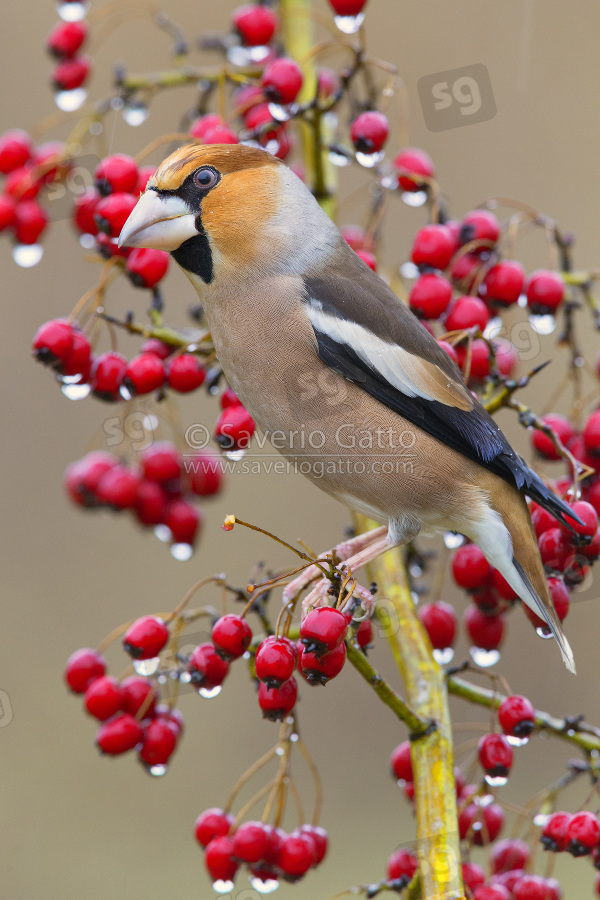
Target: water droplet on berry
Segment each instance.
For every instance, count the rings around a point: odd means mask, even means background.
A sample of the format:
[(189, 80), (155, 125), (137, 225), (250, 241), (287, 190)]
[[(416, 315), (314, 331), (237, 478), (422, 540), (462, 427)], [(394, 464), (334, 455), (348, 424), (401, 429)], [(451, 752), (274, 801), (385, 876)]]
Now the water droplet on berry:
[(122, 115), (125, 122), (132, 127), (137, 127), (143, 124), (149, 117), (149, 109), (142, 103), (139, 102), (135, 103), (130, 103), (125, 105), (122, 111)]
[(86, 398), (91, 392), (91, 384), (74, 384), (68, 383), (66, 380), (61, 386), (61, 390), (64, 396), (65, 396), (69, 399), (74, 401)]
[(206, 699), (212, 699), (218, 696), (222, 690), (222, 686), (218, 685), (210, 689), (202, 687), (198, 689), (198, 694), (202, 697)]
[(446, 532), (444, 535), (444, 543), (447, 549), (456, 549), (464, 544), (465, 540), (464, 536), (455, 532)]
[(192, 545), (184, 543), (176, 543), (171, 546), (170, 551), (173, 558), (179, 561), (185, 561), (190, 559), (193, 554), (193, 549)]
[(254, 877), (249, 880), (251, 885), (258, 893), (265, 894), (271, 893), (279, 887), (279, 882), (275, 879), (268, 879), (264, 881), (257, 877)]
[(268, 103), (268, 109), (270, 114), (275, 121), (284, 122), (289, 120), (291, 116), (291, 112), (289, 107), (285, 107), (275, 103)]
[(427, 199), (427, 193), (424, 191), (418, 191), (414, 192), (402, 192), (401, 197), (402, 201), (407, 205), (414, 208), (424, 205)]
[(250, 61), (254, 63), (259, 63), (266, 59), (271, 51), (268, 46), (254, 46), (252, 47), (248, 47), (247, 50)]
[(133, 667), (136, 673), (143, 676), (151, 676), (156, 672), (160, 664), (160, 658), (159, 656), (150, 659), (138, 660), (133, 660)]
[(403, 278), (411, 280), (415, 279), (419, 277), (419, 271), (416, 265), (413, 262), (409, 261), (402, 264), (400, 268), (400, 272)]
[(168, 543), (172, 538), (172, 534), (169, 528), (166, 525), (160, 524), (154, 528), (154, 534), (160, 541), (164, 543)]
[(78, 110), (84, 103), (87, 97), (87, 90), (81, 87), (70, 90), (56, 92), (54, 96), (55, 102), (58, 108), (68, 112)]
[(538, 827), (542, 827), (546, 825), (550, 818), (549, 814), (538, 813), (540, 814), (535, 815), (533, 819), (533, 823)]
[(550, 334), (556, 329), (556, 320), (554, 316), (550, 314), (545, 315), (529, 315), (529, 321), (533, 329), (539, 334), (545, 335)]
[(55, 4), (59, 16), (63, 21), (72, 22), (79, 21), (83, 19), (87, 13), (89, 8), (89, 0), (84, 0), (84, 2), (63, 2), (60, 1)]
[(243, 47), (239, 45), (235, 45), (227, 49), (227, 58), (229, 62), (236, 66), (243, 67), (247, 67), (251, 61), (249, 52), (249, 48)]
[(439, 665), (446, 665), (450, 663), (454, 657), (454, 650), (451, 646), (443, 649), (433, 649), (433, 655), (435, 659)]
[(521, 294), (518, 299), (517, 304), (520, 308), (526, 308), (528, 304), (528, 302), (526, 294)]
[(16, 244), (12, 250), (12, 255), (13, 259), (20, 267), (27, 268), (33, 267), (39, 263), (43, 255), (44, 250), (42, 244)]
[(128, 388), (125, 384), (121, 384), (119, 391), (120, 395), (123, 399), (127, 401), (132, 399), (134, 395)]
[(122, 110), (125, 104), (124, 100), (120, 97), (113, 97), (110, 102), (110, 107), (114, 110), (118, 111)]
[(234, 881), (215, 880), (212, 885), (213, 889), (218, 893), (229, 893), (233, 890), (234, 886)]
[(335, 16), (334, 19), (337, 28), (342, 32), (349, 35), (357, 33), (361, 26), (364, 20), (364, 14), (362, 12), (355, 16)]
[(470, 654), (474, 662), (479, 666), (485, 668), (495, 665), (500, 660), (500, 652), (496, 649), (488, 650), (478, 647), (470, 647)]
[(497, 337), (501, 330), (503, 325), (502, 320), (499, 316), (495, 316), (489, 320), (487, 325), (483, 333), (485, 338), (492, 340)]
[(238, 461), (242, 459), (245, 455), (247, 451), (244, 447), (244, 449), (240, 449), (229, 451), (225, 451), (223, 455), (227, 458), (234, 461)]
[(356, 161), (362, 166), (368, 168), (372, 168), (382, 161), (385, 155), (383, 151), (372, 153), (363, 153), (357, 150), (356, 155)]
[(494, 796), (490, 794), (485, 794), (480, 797), (479, 803), (480, 807), (486, 807), (490, 805), (494, 802)]
[(351, 164), (352, 158), (345, 154), (336, 152), (335, 150), (330, 150), (328, 157), (330, 162), (334, 165), (338, 167), (345, 167)]
[(528, 736), (520, 738), (512, 735), (506, 735), (506, 740), (507, 738), (508, 743), (515, 747), (524, 746), (530, 741)]
[(552, 639), (553, 635), (546, 627), (541, 626), (535, 629), (538, 636), (545, 640)]
[(485, 781), (491, 786), (496, 787), (500, 787), (505, 785), (508, 781), (508, 776), (492, 776), (486, 773), (485, 777)]
[(88, 233), (80, 234), (79, 241), (80, 245), (87, 250), (94, 248), (96, 242), (94, 236)]
[(152, 776), (156, 777), (160, 777), (166, 774), (168, 767), (163, 764), (157, 764), (148, 768), (147, 770)]
[[(186, 684), (191, 682), (191, 677), (192, 679), (191, 673), (187, 672), (182, 672), (178, 677), (179, 681), (182, 683)], [(174, 673), (176, 678), (178, 673)]]

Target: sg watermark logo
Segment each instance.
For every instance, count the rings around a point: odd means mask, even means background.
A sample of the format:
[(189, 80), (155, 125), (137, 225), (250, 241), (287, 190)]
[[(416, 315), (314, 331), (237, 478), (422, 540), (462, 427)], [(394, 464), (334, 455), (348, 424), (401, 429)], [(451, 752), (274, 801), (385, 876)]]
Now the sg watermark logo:
[(11, 702), (8, 694), (5, 690), (0, 690), (0, 729), (11, 724), (13, 720), (13, 712)]
[(449, 70), (422, 77), (417, 84), (417, 88), (422, 107), (425, 123), (429, 131), (438, 132), (490, 120), (496, 115), (497, 109), (488, 70), (482, 63)]

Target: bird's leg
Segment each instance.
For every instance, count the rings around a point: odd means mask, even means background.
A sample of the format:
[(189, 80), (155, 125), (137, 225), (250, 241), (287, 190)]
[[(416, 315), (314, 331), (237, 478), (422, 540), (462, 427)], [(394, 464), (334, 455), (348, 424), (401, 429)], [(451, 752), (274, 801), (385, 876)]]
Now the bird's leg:
[[(342, 562), (350, 558), (355, 554), (367, 548), (373, 542), (377, 540), (387, 533), (387, 526), (382, 526), (368, 532), (360, 534), (337, 545), (334, 550), (319, 554), (319, 559), (323, 559), (328, 555), (334, 554)], [(285, 606), (321, 574), (321, 570), (314, 566), (309, 566), (296, 578), (284, 587), (282, 601)], [(329, 582), (323, 578), (323, 584), (329, 587)]]

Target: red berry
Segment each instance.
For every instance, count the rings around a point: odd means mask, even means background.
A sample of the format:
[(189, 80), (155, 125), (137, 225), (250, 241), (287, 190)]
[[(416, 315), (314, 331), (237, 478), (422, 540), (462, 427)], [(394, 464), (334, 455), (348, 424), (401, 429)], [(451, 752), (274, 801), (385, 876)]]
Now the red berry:
[(452, 264), (450, 271), (450, 276), (452, 281), (461, 291), (468, 292), (472, 290), (481, 268), (481, 261), (478, 255), (473, 253), (465, 253), (458, 257)]
[(31, 165), (27, 165), (19, 169), (14, 170), (7, 175), (4, 185), (4, 192), (18, 203), (22, 201), (30, 201), (35, 199), (39, 193), (43, 185), (43, 181), (37, 176), (35, 169)]
[(301, 878), (313, 865), (315, 861), (315, 854), (314, 845), (309, 835), (299, 833), (286, 835), (281, 844), (277, 857), (277, 865), (285, 879), (292, 882)]
[(19, 130), (11, 130), (3, 134), (0, 138), (0, 173), (6, 174), (25, 165), (32, 155), (33, 151), (33, 145), (29, 136), (25, 131)]
[(96, 187), (104, 196), (115, 193), (135, 194), (137, 188), (139, 173), (136, 161), (130, 156), (123, 154), (114, 154), (103, 159), (96, 168), (94, 175)]
[(136, 620), (127, 630), (123, 638), (123, 647), (133, 658), (141, 660), (156, 658), (167, 643), (170, 635), (169, 630), (163, 619), (149, 615)]
[(485, 297), (487, 301), (496, 305), (505, 306), (511, 305), (517, 302), (523, 290), (524, 280), (524, 270), (519, 262), (508, 260), (499, 263), (491, 268), (484, 277), (483, 284), (485, 288)]
[(363, 619), (360, 623), (355, 635), (358, 645), (363, 649), (368, 648), (373, 640), (374, 634), (372, 623), (370, 619)]
[(498, 570), (494, 569), (492, 573), (494, 587), (500, 597), (504, 600), (512, 602), (518, 599), (518, 595)]
[(213, 114), (209, 113), (201, 116), (193, 122), (189, 130), (190, 135), (203, 142), (207, 133), (214, 128), (223, 124), (221, 117), (217, 114)]
[(166, 492), (159, 483), (143, 479), (139, 484), (138, 488), (135, 506), (136, 517), (142, 525), (151, 526), (160, 524), (163, 520), (168, 499)]
[(568, 539), (560, 527), (555, 527), (543, 532), (538, 541), (538, 545), (543, 563), (553, 569), (563, 572), (569, 555), (569, 548)]
[(445, 324), (447, 331), (463, 330), (477, 326), (483, 332), (490, 318), (490, 314), (484, 302), (478, 298), (466, 295), (458, 298), (452, 303), (446, 317)]
[(188, 663), (188, 670), (192, 677), (190, 681), (199, 689), (211, 690), (222, 684), (229, 670), (229, 663), (222, 659), (216, 652), (212, 643), (205, 643), (196, 647), (191, 656)]
[(100, 451), (89, 453), (83, 458), (71, 464), (65, 471), (65, 487), (70, 498), (80, 506), (93, 507), (98, 505), (96, 494), (98, 484), (105, 473), (112, 467), (118, 464), (117, 456)]
[(329, 0), (330, 4), (338, 16), (348, 17), (346, 16), (354, 17), (361, 13), (366, 4), (366, 0)]
[(596, 533), (598, 526), (598, 516), (593, 506), (586, 501), (578, 500), (568, 504), (574, 513), (582, 522), (582, 525), (566, 514), (566, 520), (572, 527), (576, 533), (575, 536), (565, 525), (561, 525), (562, 529), (569, 537), (572, 543), (577, 544), (578, 538), (581, 538), (590, 540)]
[(348, 619), (340, 610), (328, 606), (312, 609), (300, 624), (300, 638), (305, 649), (318, 655), (322, 656), (332, 651), (343, 642), (348, 625)]
[(262, 46), (268, 44), (272, 38), (278, 25), (277, 15), (267, 6), (255, 4), (240, 7), (233, 12), (232, 19), (234, 27), (238, 32), (244, 44), (248, 46)]
[(484, 884), (485, 880), (485, 876), (483, 871), (480, 866), (475, 863), (469, 862), (462, 862), (462, 875), (464, 886), (468, 888), (471, 893), (478, 887)]
[(110, 755), (118, 755), (134, 748), (143, 740), (143, 729), (141, 725), (134, 717), (127, 713), (120, 713), (104, 722), (97, 732), (96, 742), (101, 752)]
[(565, 285), (561, 277), (555, 272), (544, 270), (537, 270), (529, 277), (526, 287), (526, 292), (529, 309), (535, 314), (550, 314), (554, 313), (563, 300), (565, 292)]
[(535, 711), (533, 706), (529, 700), (525, 697), (520, 695), (511, 695), (503, 700), (498, 709), (498, 720), (503, 731), (507, 735), (521, 739), (529, 736), (535, 727)]
[(281, 57), (276, 59), (267, 65), (261, 77), (261, 83), (265, 96), (275, 103), (285, 105), (292, 103), (296, 98), (302, 86), (303, 80), (302, 72), (298, 64), (292, 59)]
[(122, 710), (131, 714), (139, 718), (148, 719), (153, 718), (156, 713), (156, 707), (157, 693), (154, 687), (146, 678), (136, 675), (132, 675), (125, 679), (121, 683), (121, 688), (123, 697)]
[(205, 848), (214, 838), (227, 835), (235, 820), (234, 816), (230, 813), (225, 813), (221, 808), (209, 808), (199, 815), (195, 823), (195, 835), (198, 842)]
[(505, 778), (508, 774), (512, 766), (513, 760), (513, 750), (507, 739), (503, 734), (492, 733), (483, 736), (480, 740), (478, 746), (479, 761), (485, 771), (487, 776), (492, 779), (499, 778)]
[(540, 839), (544, 849), (555, 852), (559, 852), (567, 850), (570, 839), (568, 835), (568, 828), (573, 814), (562, 811), (557, 811), (550, 816), (543, 827)]
[[(555, 431), (562, 443), (565, 445), (574, 437), (574, 430), (569, 420), (558, 414), (551, 413), (542, 417), (542, 421)], [(559, 460), (562, 458), (549, 437), (542, 431), (538, 429), (533, 429), (531, 433), (532, 444), (539, 454), (549, 460)]]
[(92, 683), (103, 676), (106, 671), (106, 663), (104, 659), (95, 649), (83, 648), (74, 652), (67, 660), (64, 676), (66, 682), (72, 691), (79, 694), (85, 693)]
[(184, 500), (175, 500), (168, 505), (165, 511), (164, 519), (164, 523), (171, 531), (173, 542), (177, 544), (186, 544), (192, 546), (196, 539), (198, 531), (201, 525), (201, 518), (199, 513), (191, 504)]
[(459, 813), (459, 829), (461, 840), (468, 836), (476, 846), (482, 846), (493, 843), (500, 832), (504, 821), (504, 814), (502, 809), (497, 803), (490, 803), (483, 805), (476, 803), (470, 803)]
[(365, 244), (366, 236), (364, 229), (357, 225), (351, 225), (353, 224), (341, 227), (340, 231), (345, 240), (353, 250), (357, 251), (364, 248)]
[[(500, 234), (500, 227), (497, 219), (493, 213), (483, 209), (478, 209), (467, 214), (462, 220), (460, 224), (459, 237), (460, 243), (464, 244), (476, 241), (496, 243)], [(489, 249), (489, 244), (483, 244), (472, 252), (478, 252)]]
[(91, 70), (91, 60), (87, 57), (83, 56), (63, 60), (56, 65), (52, 72), (51, 79), (56, 89), (62, 91), (68, 91), (76, 89), (82, 86), (86, 80)]
[(600, 409), (590, 415), (584, 427), (583, 436), (586, 450), (591, 454), (595, 456), (600, 455)]
[(475, 646), (484, 650), (489, 651), (498, 648), (503, 639), (505, 618), (502, 614), (498, 615), (485, 615), (480, 609), (475, 606), (469, 606), (465, 611), (464, 618), (465, 624), (470, 638)]
[(319, 826), (306, 823), (300, 826), (299, 832), (304, 835), (309, 835), (312, 839), (315, 852), (315, 860), (313, 864), (316, 867), (322, 862), (326, 855), (328, 848), (328, 835), (325, 829)]
[(495, 843), (491, 850), (491, 857), (493, 872), (497, 874), (517, 869), (522, 869), (526, 867), (530, 858), (530, 850), (529, 846), (525, 841), (518, 839), (505, 839)]
[(212, 452), (207, 450), (185, 460), (185, 468), (191, 491), (198, 496), (213, 496), (221, 490), (223, 479), (223, 474), (220, 457)]
[(46, 40), (46, 47), (51, 53), (60, 58), (71, 58), (75, 55), (85, 42), (87, 35), (87, 27), (84, 22), (78, 21), (72, 22), (59, 22), (52, 30)]
[(459, 586), (467, 590), (473, 590), (484, 586), (490, 582), (492, 572), (491, 567), (480, 548), (474, 544), (466, 544), (457, 549), (452, 560), (452, 571), (454, 579)]
[(155, 711), (156, 716), (167, 720), (179, 735), (183, 734), (185, 724), (183, 716), (180, 710), (176, 708), (171, 708), (165, 704), (157, 704)]
[(202, 364), (197, 357), (189, 353), (184, 353), (173, 357), (169, 364), (167, 375), (169, 387), (181, 393), (187, 393), (196, 389), (202, 385), (206, 376), (206, 371)]
[(165, 719), (155, 717), (147, 726), (145, 730), (143, 744), (139, 752), (139, 759), (149, 768), (166, 765), (177, 746), (178, 735), (172, 725)]
[(413, 262), (418, 266), (424, 266), (439, 269), (445, 269), (449, 263), (454, 251), (454, 244), (451, 233), (444, 225), (427, 225), (418, 231), (414, 239), (411, 256)]
[(68, 377), (81, 376), (78, 383), (85, 383), (88, 379), (91, 369), (92, 360), (91, 357), (91, 346), (89, 341), (84, 333), (74, 328), (73, 333), (73, 343), (71, 351), (61, 367), (61, 374)]
[(0, 194), (0, 233), (9, 228), (13, 227), (16, 221), (16, 201), (11, 197), (5, 194)]
[(162, 483), (168, 482), (179, 478), (182, 464), (181, 456), (172, 443), (164, 441), (155, 443), (141, 453), (141, 462), (145, 478)]
[(239, 142), (236, 134), (230, 128), (225, 125), (217, 125), (212, 128), (207, 130), (204, 137), (204, 143), (209, 144), (236, 144)]
[(473, 893), (473, 900), (511, 900), (511, 894), (507, 888), (501, 884), (493, 884), (491, 885), (482, 885), (477, 887)]
[(452, 606), (441, 601), (425, 604), (418, 608), (418, 615), (427, 632), (433, 648), (441, 650), (451, 647), (455, 639), (456, 627), (456, 616)]
[(224, 409), (217, 420), (215, 428), (215, 439), (224, 452), (229, 452), (247, 448), (256, 428), (254, 421), (246, 409), (241, 406), (230, 406)]
[(390, 764), (393, 776), (398, 780), (409, 782), (413, 781), (413, 775), (410, 746), (410, 741), (405, 741), (397, 746), (392, 753), (390, 759)]
[(73, 349), (73, 325), (68, 321), (58, 319), (48, 321), (41, 326), (36, 333), (33, 340), (33, 353), (35, 358), (47, 365), (60, 369), (68, 359)]
[(441, 275), (434, 273), (425, 273), (413, 284), (409, 296), (409, 305), (418, 317), (428, 319), (437, 319), (447, 310), (452, 294), (452, 287), (449, 281)]
[(123, 708), (123, 694), (120, 685), (113, 677), (105, 675), (94, 680), (87, 689), (85, 693), (84, 702), (87, 712), (102, 722), (113, 716)]
[(100, 199), (96, 207), (94, 216), (98, 229), (110, 237), (117, 238), (130, 215), (137, 203), (137, 198), (133, 194), (122, 192), (114, 192)]
[(377, 271), (377, 263), (375, 255), (369, 251), (364, 249), (360, 249), (355, 251), (357, 256), (367, 265), (374, 271)]
[(410, 880), (416, 872), (418, 867), (418, 861), (416, 855), (413, 851), (400, 848), (392, 853), (387, 862), (387, 880), (397, 880), (405, 876)]
[(273, 721), (282, 721), (291, 711), (295, 705), (297, 698), (297, 683), (294, 677), (290, 677), (287, 681), (285, 681), (277, 687), (270, 687), (265, 683), (261, 681), (258, 690), (258, 697), (259, 705), (263, 713), (263, 717)]
[(452, 345), (447, 342), (443, 340), (438, 340), (437, 342), (442, 349), (450, 356), (454, 363), (458, 365), (458, 356), (455, 349)]
[(213, 881), (227, 882), (233, 880), (236, 874), (239, 863), (234, 859), (233, 848), (233, 842), (228, 836), (217, 836), (206, 846), (204, 861), (208, 872)]
[(49, 184), (55, 180), (60, 173), (61, 179), (67, 176), (71, 167), (71, 163), (67, 156), (66, 145), (59, 141), (50, 141), (36, 148), (33, 157), (32, 162), (36, 170), (38, 178), (45, 184)]
[(591, 561), (597, 560), (600, 556), (600, 529), (597, 529), (589, 544), (580, 549), (581, 554)]
[[(486, 343), (483, 339), (476, 339), (471, 343), (470, 369), (469, 380), (481, 381), (489, 375), (490, 371), (490, 360), (489, 349)], [(466, 345), (462, 344), (456, 347), (459, 368), (466, 372), (467, 359), (468, 354)]]
[(126, 266), (126, 271), (132, 283), (138, 287), (150, 289), (156, 286), (166, 274), (169, 264), (169, 254), (164, 251), (148, 248), (134, 248), (128, 258)]
[(553, 879), (547, 879), (537, 875), (525, 874), (516, 882), (513, 888), (513, 896), (514, 900), (561, 900), (562, 894), (557, 882)]
[(29, 245), (37, 243), (39, 239), (45, 230), (48, 223), (48, 217), (45, 211), (34, 200), (17, 203), (15, 210), (15, 224), (14, 228), (15, 238), (18, 243)]
[(99, 503), (109, 506), (116, 510), (130, 509), (136, 504), (140, 478), (136, 472), (124, 465), (119, 464), (110, 468), (101, 478), (96, 489), (96, 496)]
[(175, 348), (159, 339), (155, 338), (150, 338), (142, 344), (141, 352), (146, 353), (153, 353), (161, 359), (165, 360), (173, 353)]
[(219, 399), (221, 407), (223, 410), (231, 406), (238, 406), (242, 404), (239, 399), (235, 393), (230, 387), (226, 387), (222, 392)]
[(228, 661), (241, 657), (245, 652), (250, 644), (252, 637), (252, 630), (244, 618), (234, 614), (228, 614), (219, 618), (213, 626), (211, 638), (216, 651), (224, 659)]
[(393, 161), (393, 165), (399, 171), (399, 186), (402, 191), (410, 193), (419, 191), (424, 188), (426, 183), (417, 177), (424, 176), (428, 179), (432, 179), (434, 172), (433, 164), (429, 156), (424, 151), (414, 148), (407, 148), (399, 153)]
[(134, 192), (136, 196), (142, 193), (144, 193), (147, 188), (148, 181), (156, 174), (156, 167), (152, 166), (144, 166), (139, 168), (138, 181)]
[(553, 515), (541, 507), (536, 507), (531, 516), (535, 531), (538, 538), (546, 531), (557, 526), (557, 521)]
[(512, 890), (516, 883), (522, 878), (525, 873), (522, 869), (515, 869), (508, 872), (493, 875), (490, 882), (495, 886), (499, 885), (508, 890), (511, 900), (514, 900)]
[(233, 853), (236, 858), (247, 863), (255, 863), (264, 858), (269, 846), (271, 826), (266, 825), (261, 822), (249, 821), (240, 825), (233, 837)]
[(315, 652), (306, 650), (304, 644), (300, 652), (299, 666), (304, 677), (311, 684), (320, 684), (324, 685), (340, 673), (346, 660), (346, 648), (345, 643), (341, 643), (334, 649), (329, 651), (324, 655), (319, 655)]
[(85, 234), (90, 234), (95, 236), (98, 232), (97, 225), (94, 216), (96, 207), (102, 196), (94, 189), (89, 189), (75, 199), (73, 207), (73, 220), (79, 231)]
[(131, 396), (147, 394), (159, 389), (165, 381), (165, 372), (163, 362), (153, 353), (143, 353), (133, 358), (127, 365), (123, 382), (123, 386)]
[(389, 135), (389, 125), (387, 117), (378, 111), (367, 111), (360, 114), (353, 121), (350, 128), (350, 137), (356, 150), (365, 154), (377, 153), (382, 149)]
[(600, 824), (595, 814), (588, 811), (584, 811), (574, 814), (568, 823), (567, 830), (568, 851), (574, 856), (581, 856), (589, 854), (598, 844), (600, 840)]
[(292, 676), (297, 660), (296, 646), (287, 638), (271, 636), (262, 641), (256, 650), (255, 662), (256, 676), (270, 688), (279, 687)]
[[(547, 579), (548, 585), (554, 606), (559, 620), (563, 621), (569, 610), (570, 603), (569, 592), (562, 578), (553, 576)], [(528, 618), (536, 628), (541, 628), (545, 633), (549, 633), (548, 625), (545, 620), (541, 619), (529, 606), (522, 606)]]

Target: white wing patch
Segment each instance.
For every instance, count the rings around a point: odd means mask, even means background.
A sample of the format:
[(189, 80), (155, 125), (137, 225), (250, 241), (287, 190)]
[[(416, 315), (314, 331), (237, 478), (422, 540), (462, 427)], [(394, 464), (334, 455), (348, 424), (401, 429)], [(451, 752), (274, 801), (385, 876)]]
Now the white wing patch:
[(392, 386), (409, 398), (419, 397), (429, 401), (436, 401), (467, 411), (473, 409), (473, 401), (463, 384), (453, 381), (434, 363), (429, 362), (397, 345), (389, 344), (359, 324), (324, 312), (320, 301), (311, 298), (306, 308), (312, 325), (340, 345), (346, 344), (368, 365), (375, 370)]

